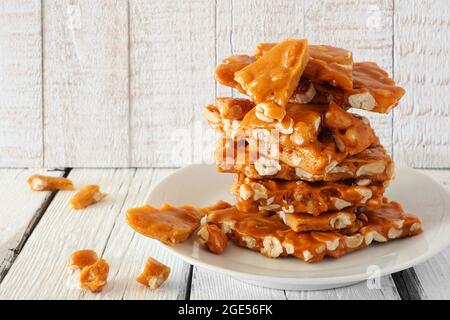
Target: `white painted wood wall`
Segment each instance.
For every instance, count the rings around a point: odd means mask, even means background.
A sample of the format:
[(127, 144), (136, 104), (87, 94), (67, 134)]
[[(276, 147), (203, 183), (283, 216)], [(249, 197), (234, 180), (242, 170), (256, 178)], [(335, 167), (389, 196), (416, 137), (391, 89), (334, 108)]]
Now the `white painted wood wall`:
[(275, 41), (287, 37), (308, 37), (311, 42), (332, 44), (352, 49), (357, 60), (374, 60), (386, 68), (408, 92), (398, 109), (389, 115), (373, 115), (371, 119), (384, 143), (393, 154), (396, 161), (404, 161), (410, 166), (424, 168), (450, 168), (450, 0), (444, 0), (205, 0), (0, 0), (0, 167), (175, 167), (209, 158), (214, 136), (202, 120), (201, 108), (216, 96), (232, 94), (229, 89), (218, 86), (213, 79), (214, 68), (222, 58), (234, 53), (249, 52), (259, 41)]

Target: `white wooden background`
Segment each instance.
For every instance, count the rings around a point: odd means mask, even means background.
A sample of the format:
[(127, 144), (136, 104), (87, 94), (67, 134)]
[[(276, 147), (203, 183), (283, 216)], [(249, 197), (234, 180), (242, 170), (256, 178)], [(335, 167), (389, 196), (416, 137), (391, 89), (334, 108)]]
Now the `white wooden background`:
[(444, 0), (205, 0), (0, 0), (0, 167), (174, 167), (205, 160), (212, 149), (213, 138), (202, 117), (201, 108), (216, 96), (232, 94), (230, 89), (219, 87), (213, 80), (214, 68), (222, 58), (234, 53), (250, 52), (259, 41), (276, 41), (286, 37), (308, 37), (311, 42), (332, 44), (353, 50), (356, 60), (374, 60), (386, 68), (408, 92), (398, 109), (386, 116), (374, 114), (371, 118), (383, 142), (397, 160), (418, 168), (449, 168), (450, 161), (450, 0)]

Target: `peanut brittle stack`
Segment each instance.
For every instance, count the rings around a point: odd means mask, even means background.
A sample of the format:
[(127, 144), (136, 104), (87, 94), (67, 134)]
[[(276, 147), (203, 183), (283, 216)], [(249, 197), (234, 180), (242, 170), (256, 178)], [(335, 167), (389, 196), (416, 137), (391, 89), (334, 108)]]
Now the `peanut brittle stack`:
[(221, 97), (204, 109), (204, 114), (212, 128), (222, 135), (214, 147), (218, 172), (235, 174), (236, 178), (230, 190), (236, 198), (236, 205), (220, 202), (208, 208), (176, 207), (166, 206), (161, 209), (145, 207), (130, 210), (127, 215), (128, 222), (138, 232), (171, 244), (182, 241), (204, 222), (198, 232), (199, 242), (216, 254), (223, 252), (229, 239), (237, 245), (251, 249), (273, 258), (291, 255), (308, 262), (315, 262), (327, 256), (336, 257), (369, 246), (373, 241), (380, 242), (416, 235), (422, 232), (420, 219), (404, 212), (399, 203), (384, 198), (384, 193), (394, 174), (394, 164), (366, 118), (351, 112), (352, 108), (387, 114), (397, 104), (405, 92), (374, 62), (353, 62), (351, 51), (324, 45), (309, 45), (307, 39), (287, 39), (279, 43), (260, 43), (252, 55), (237, 55), (226, 58), (217, 66), (216, 77), (217, 81), (238, 91), (248, 98)]

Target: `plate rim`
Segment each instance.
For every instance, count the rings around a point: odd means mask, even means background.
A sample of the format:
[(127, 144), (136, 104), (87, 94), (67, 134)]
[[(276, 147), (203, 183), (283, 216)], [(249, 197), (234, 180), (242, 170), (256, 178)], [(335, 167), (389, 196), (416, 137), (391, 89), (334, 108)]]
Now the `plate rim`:
[[(367, 273), (360, 273), (342, 276), (322, 277), (307, 278), (303, 277), (293, 277), (273, 276), (263, 275), (229, 269), (204, 262), (201, 260), (179, 253), (176, 248), (164, 244), (157, 240), (149, 238), (150, 239), (187, 263), (216, 272), (224, 274), (240, 279), (245, 279), (262, 281), (267, 282), (273, 282), (294, 283), (298, 285), (341, 285), (347, 283), (354, 283), (364, 281), (369, 279), (371, 275)], [(426, 253), (402, 263), (380, 268), (380, 276), (384, 276), (410, 268), (428, 260), (441, 252), (450, 245), (450, 235), (444, 241), (440, 241), (437, 245), (431, 247)], [(423, 178), (433, 183), (445, 197), (443, 202), (450, 205), (450, 193), (438, 182), (434, 178), (403, 164), (396, 164), (397, 169), (409, 171), (419, 175)], [(152, 195), (163, 182), (184, 171), (188, 171), (195, 167), (208, 166), (215, 166), (208, 164), (192, 164), (181, 168), (180, 168), (168, 175), (152, 188), (145, 197), (145, 202), (147, 204)], [(422, 234), (415, 237), (422, 237)]]

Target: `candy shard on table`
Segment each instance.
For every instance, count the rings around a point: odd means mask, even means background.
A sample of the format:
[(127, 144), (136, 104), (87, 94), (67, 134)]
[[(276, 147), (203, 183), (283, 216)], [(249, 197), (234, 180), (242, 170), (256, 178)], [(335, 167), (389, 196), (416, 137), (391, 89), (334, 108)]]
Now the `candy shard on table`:
[(176, 207), (166, 203), (160, 209), (147, 205), (140, 207), (129, 209), (126, 214), (126, 220), (129, 226), (142, 235), (158, 240), (169, 245), (174, 245), (187, 240), (192, 233), (199, 227), (201, 218), (205, 215), (205, 211), (194, 207), (185, 205)]
[(31, 190), (36, 191), (43, 191), (64, 190), (74, 190), (75, 188), (71, 180), (67, 178), (61, 177), (54, 177), (35, 174), (28, 178), (27, 182)]

